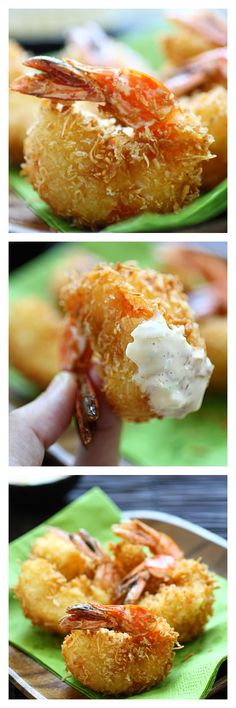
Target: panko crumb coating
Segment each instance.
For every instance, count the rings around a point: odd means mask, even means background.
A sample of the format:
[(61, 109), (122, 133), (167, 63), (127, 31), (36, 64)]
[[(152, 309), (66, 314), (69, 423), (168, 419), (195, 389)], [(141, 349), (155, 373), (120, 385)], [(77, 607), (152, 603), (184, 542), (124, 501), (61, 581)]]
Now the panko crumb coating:
[(68, 606), (81, 602), (92, 601), (105, 603), (109, 601), (108, 594), (98, 585), (94, 583), (84, 575), (67, 581), (64, 575), (57, 570), (48, 560), (41, 558), (33, 558), (25, 561), (22, 567), (21, 573), (17, 585), (14, 590), (16, 595), (20, 602), (24, 615), (32, 621), (32, 624), (38, 626), (48, 632), (53, 632), (65, 635), (64, 630), (59, 623), (62, 617), (66, 612)]
[(68, 317), (68, 321), (82, 337), (89, 340), (93, 356), (99, 361), (104, 390), (108, 401), (117, 414), (126, 419), (136, 421), (144, 421), (157, 416), (150, 407), (148, 397), (143, 393), (133, 379), (137, 367), (125, 354), (128, 343), (132, 341), (131, 333), (140, 323), (151, 318), (157, 310), (165, 319), (168, 325), (183, 325), (187, 342), (194, 347), (204, 347), (204, 342), (200, 335), (198, 324), (193, 321), (193, 315), (190, 309), (178, 278), (171, 275), (163, 275), (151, 269), (142, 269), (132, 264), (126, 263), (113, 266), (103, 264), (96, 267), (89, 273), (81, 277), (76, 274), (62, 291), (61, 296), (62, 306)]
[(211, 157), (209, 150), (212, 140), (207, 131), (201, 124), (198, 118), (189, 112), (184, 111), (178, 121), (175, 133), (167, 127), (161, 134), (154, 137), (147, 125), (144, 131), (144, 139), (138, 138), (133, 128), (127, 128), (118, 124), (114, 118), (104, 118), (80, 111), (77, 104), (64, 110), (48, 101), (44, 101), (39, 117), (26, 138), (24, 149), (25, 161), (23, 172), (42, 198), (51, 208), (54, 213), (69, 220), (79, 227), (97, 229), (145, 212), (164, 213), (176, 212), (183, 206), (188, 204), (200, 194), (203, 162)]
[(44, 536), (39, 537), (32, 546), (32, 556), (48, 560), (58, 571), (64, 575), (67, 580), (71, 580), (75, 576), (79, 575), (85, 571), (86, 565), (85, 559), (81, 553), (81, 552), (71, 540), (68, 535), (68, 539), (63, 538), (52, 530), (47, 532)]
[(114, 695), (122, 694), (127, 695), (137, 694), (148, 689), (164, 680), (172, 666), (174, 655), (174, 646), (177, 640), (177, 633), (172, 630), (164, 619), (158, 618), (156, 622), (156, 632), (151, 641), (145, 634), (136, 640), (131, 634), (102, 628), (94, 632), (90, 630), (76, 630), (66, 637), (62, 646), (62, 653), (65, 660), (67, 669), (71, 672), (74, 677), (84, 685), (97, 692)]
[(182, 559), (177, 561), (172, 573), (169, 582), (161, 584), (157, 592), (153, 594), (146, 592), (140, 601), (140, 605), (155, 612), (156, 615), (164, 617), (167, 621), (179, 634), (179, 642), (184, 644), (198, 637), (202, 632), (209, 618), (213, 614), (214, 592), (216, 585), (214, 576), (209, 571), (206, 565), (198, 560), (188, 559)]

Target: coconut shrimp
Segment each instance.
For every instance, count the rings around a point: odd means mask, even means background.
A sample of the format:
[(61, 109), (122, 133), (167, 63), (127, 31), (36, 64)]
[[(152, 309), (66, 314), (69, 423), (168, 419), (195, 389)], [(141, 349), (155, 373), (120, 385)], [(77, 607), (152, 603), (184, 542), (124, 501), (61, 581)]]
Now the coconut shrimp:
[(56, 527), (49, 527), (48, 532), (43, 536), (37, 539), (32, 548), (32, 556), (46, 559), (69, 580), (77, 576), (83, 574), (92, 579), (96, 585), (109, 592), (111, 597), (120, 579), (120, 574), (114, 559), (105, 550), (98, 540), (91, 536), (86, 530), (82, 529), (74, 533), (68, 533)]
[[(78, 390), (78, 401), (77, 412), (80, 423), (80, 431), (85, 444), (89, 444), (91, 437), (88, 432), (89, 424), (99, 413), (90, 385), (87, 391), (84, 381), (92, 361), (97, 362), (107, 400), (115, 412), (123, 418), (138, 422), (148, 420), (152, 417), (182, 417), (188, 413), (199, 408), (213, 368), (206, 354), (203, 342), (179, 281), (172, 276), (163, 276), (150, 269), (142, 270), (134, 264), (125, 263), (114, 265), (100, 265), (81, 277), (75, 276), (61, 294), (62, 305), (67, 316), (62, 348), (62, 366), (77, 373), (85, 388), (84, 394)], [(86, 411), (83, 402), (85, 398), (89, 402)], [(92, 414), (89, 420), (88, 407)]]
[(136, 603), (151, 610), (158, 616), (164, 617), (168, 622), (178, 633), (180, 643), (187, 643), (201, 634), (213, 610), (215, 581), (213, 576), (209, 571), (206, 565), (199, 560), (189, 559), (176, 559), (172, 556), (161, 555), (147, 559), (124, 578), (117, 588), (117, 601)]
[(29, 379), (43, 389), (48, 385), (54, 376), (59, 372), (61, 367), (60, 346), (62, 326), (63, 319), (61, 315), (54, 306), (50, 303), (36, 296), (32, 296), (26, 298), (20, 299), (14, 302), (11, 307), (9, 326), (9, 351), (10, 363), (14, 367)]
[[(196, 116), (180, 107), (172, 92), (156, 78), (130, 69), (115, 69), (104, 67), (85, 66), (69, 59), (64, 61), (45, 57), (37, 57), (26, 61), (26, 65), (38, 69), (40, 73), (31, 77), (22, 77), (13, 82), (12, 90), (49, 99), (43, 104), (40, 116), (26, 139), (24, 173), (43, 199), (48, 203), (54, 213), (72, 221), (80, 227), (100, 228), (126, 218), (149, 211), (157, 213), (175, 212), (198, 196), (201, 185), (202, 168), (204, 161), (213, 158), (210, 149), (212, 138)], [(82, 111), (75, 102), (84, 100), (99, 104), (103, 113), (97, 116)]]
[[(134, 599), (139, 596), (148, 583), (148, 588), (152, 587), (152, 577), (165, 578), (166, 573), (173, 564), (175, 559), (182, 558), (183, 552), (171, 537), (166, 534), (155, 529), (136, 518), (112, 525), (112, 532), (123, 540), (120, 543), (111, 545), (123, 579), (120, 585), (116, 586), (116, 600), (125, 597), (127, 602), (132, 602), (133, 585), (135, 586), (134, 593)], [(146, 548), (155, 558), (147, 556)]]
[(152, 611), (136, 606), (105, 606), (98, 604), (83, 604), (70, 607), (61, 622), (62, 630), (70, 633), (65, 639), (62, 646), (62, 653), (66, 663), (67, 670), (85, 686), (98, 692), (113, 695), (130, 695), (139, 693), (164, 680), (171, 668), (174, 656), (174, 650), (178, 637), (177, 633), (172, 629), (164, 619), (156, 617)]
[[(70, 534), (56, 527), (48, 528), (47, 533), (37, 539), (33, 545), (31, 553), (32, 557), (37, 557), (47, 559), (60, 572), (64, 575), (67, 580), (70, 580), (74, 577), (83, 573), (89, 576), (93, 575), (93, 570), (95, 561), (92, 552), (84, 542), (80, 538), (78, 534)], [(76, 535), (77, 543), (73, 540)]]
[(216, 86), (206, 92), (200, 92), (182, 99), (182, 104), (199, 117), (202, 123), (208, 130), (214, 138), (214, 142), (211, 146), (215, 156), (215, 159), (204, 164), (203, 168), (202, 187), (207, 190), (211, 189), (227, 177), (227, 92), (225, 86)]
[(191, 17), (168, 16), (168, 21), (177, 28), (177, 32), (173, 34), (162, 36), (161, 42), (165, 55), (170, 64), (178, 67), (184, 65), (190, 59), (204, 52), (223, 47), (227, 44), (227, 26), (223, 18), (216, 13), (207, 11), (195, 15)]
[(25, 561), (22, 567), (21, 574), (15, 589), (15, 593), (20, 602), (23, 611), (26, 617), (32, 621), (32, 624), (40, 627), (47, 632), (55, 632), (61, 634), (65, 634), (64, 630), (60, 622), (68, 607), (72, 604), (83, 602), (96, 602), (109, 603), (111, 598), (109, 591), (101, 587), (101, 584), (83, 574), (68, 581), (62, 573), (58, 571), (54, 565), (44, 558), (33, 558)]
[[(40, 107), (40, 103), (36, 98), (29, 96), (25, 99), (19, 94), (13, 94), (11, 91), (9, 98), (9, 155), (11, 165), (19, 166), (23, 159), (23, 144), (26, 133), (30, 126), (35, 120), (38, 114)], [(10, 40), (9, 45), (9, 84), (24, 72), (23, 62), (27, 59), (27, 55), (23, 48), (14, 40)]]

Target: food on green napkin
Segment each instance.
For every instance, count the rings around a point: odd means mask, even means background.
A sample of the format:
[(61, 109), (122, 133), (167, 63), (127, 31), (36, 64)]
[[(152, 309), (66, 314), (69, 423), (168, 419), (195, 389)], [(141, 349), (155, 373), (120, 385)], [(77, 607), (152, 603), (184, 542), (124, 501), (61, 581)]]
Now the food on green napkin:
[[(194, 114), (181, 107), (171, 91), (155, 77), (129, 69), (121, 70), (101, 67), (85, 66), (73, 60), (64, 61), (45, 57), (35, 57), (25, 62), (27, 66), (41, 71), (32, 77), (23, 76), (12, 83), (12, 90), (50, 99), (42, 108), (39, 119), (32, 128), (25, 142), (25, 157), (24, 174), (55, 214), (68, 219), (82, 228), (100, 228), (144, 212), (163, 213), (176, 212), (196, 198), (200, 192), (203, 162), (212, 158), (210, 147), (213, 139)], [(85, 101), (103, 105), (103, 116), (85, 111), (76, 102)]]
[[(69, 633), (62, 646), (62, 651), (67, 667), (74, 677), (93, 690), (114, 694), (131, 694), (140, 692), (163, 680), (172, 666), (173, 650), (178, 640), (185, 643), (200, 635), (212, 611), (215, 581), (205, 565), (200, 561), (183, 558), (183, 553), (172, 538), (137, 520), (131, 520), (112, 526), (112, 531), (122, 540), (106, 549), (84, 529), (69, 534), (60, 529), (51, 527), (44, 536), (38, 538), (32, 548), (31, 557), (24, 562), (15, 591), (25, 615), (36, 625), (47, 631), (65, 635)], [(91, 670), (95, 663), (98, 671)]]
[(110, 695), (131, 695), (140, 693), (163, 681), (171, 669), (174, 657), (174, 651), (178, 636), (163, 618), (155, 616), (153, 612), (135, 605), (108, 606), (85, 604), (69, 608), (66, 616), (62, 621), (65, 630), (71, 633), (65, 638), (62, 647), (62, 653), (65, 659), (66, 666), (73, 676), (83, 684), (93, 690)]

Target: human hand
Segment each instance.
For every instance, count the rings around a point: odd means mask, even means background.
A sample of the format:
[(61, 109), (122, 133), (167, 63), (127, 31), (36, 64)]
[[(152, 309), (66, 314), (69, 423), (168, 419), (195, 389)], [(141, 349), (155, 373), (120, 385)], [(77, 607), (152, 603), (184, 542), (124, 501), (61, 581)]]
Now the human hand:
[[(76, 380), (73, 374), (68, 372), (61, 372), (54, 378), (45, 392), (32, 402), (10, 413), (9, 435), (10, 441), (9, 448), (9, 466), (38, 466), (42, 464), (46, 450), (56, 441), (68, 426), (73, 416), (77, 386)], [(108, 405), (103, 394), (97, 389), (100, 411), (100, 416), (95, 429), (93, 439), (88, 449), (84, 449), (80, 443), (75, 464), (80, 466), (105, 465), (116, 465), (118, 461), (121, 424)], [(98, 380), (93, 380), (96, 389), (98, 386)]]

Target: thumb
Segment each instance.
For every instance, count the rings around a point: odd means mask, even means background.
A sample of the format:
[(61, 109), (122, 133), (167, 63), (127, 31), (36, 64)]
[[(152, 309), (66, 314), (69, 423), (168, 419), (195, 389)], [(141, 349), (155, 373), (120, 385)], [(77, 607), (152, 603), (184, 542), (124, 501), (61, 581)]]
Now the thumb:
[(20, 465), (27, 466), (34, 466), (41, 465), (44, 457), (45, 451), (50, 445), (56, 441), (69, 424), (73, 414), (76, 394), (76, 381), (72, 373), (66, 372), (61, 372), (54, 378), (45, 392), (32, 402), (14, 411), (10, 415), (10, 445), (9, 464), (12, 466)]
[(109, 405), (104, 394), (100, 391), (101, 383), (97, 374), (96, 369), (90, 370), (90, 376), (94, 385), (98, 398), (100, 415), (96, 424), (92, 441), (86, 450), (80, 443), (75, 464), (79, 466), (116, 466), (119, 462), (119, 449), (121, 433), (121, 421), (113, 411)]

